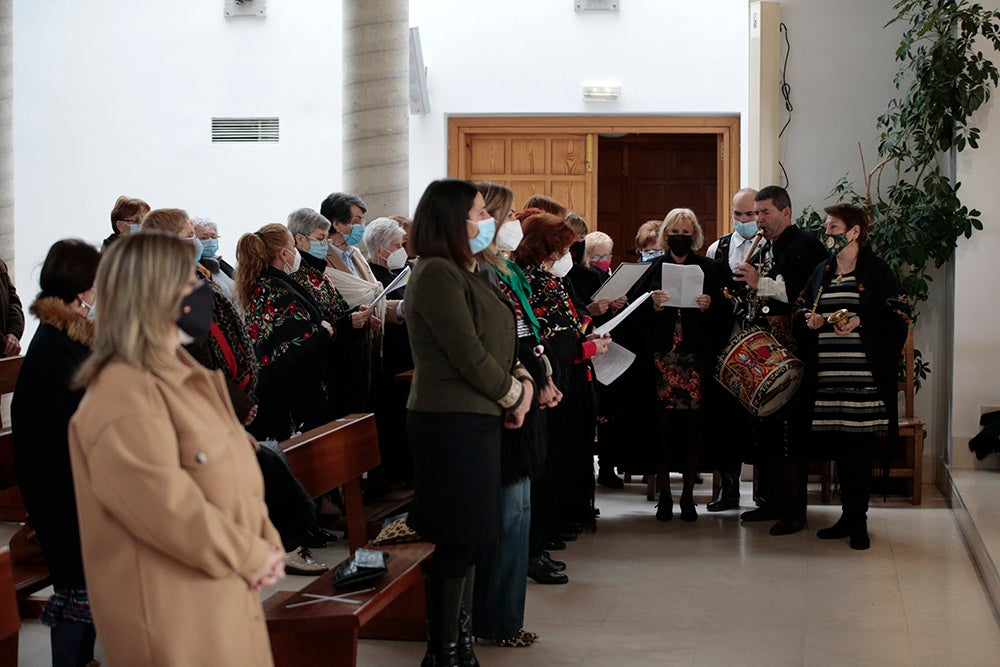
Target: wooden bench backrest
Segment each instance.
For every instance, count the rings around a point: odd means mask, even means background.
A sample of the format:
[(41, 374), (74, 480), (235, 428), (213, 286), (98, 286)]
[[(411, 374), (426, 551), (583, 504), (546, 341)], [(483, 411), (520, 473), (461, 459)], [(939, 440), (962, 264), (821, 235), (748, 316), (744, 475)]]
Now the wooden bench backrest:
[[(14, 471), (13, 446), (10, 431), (10, 425), (3, 423), (2, 413), (0, 413), (0, 489), (6, 489), (16, 485), (16, 479)], [(24, 356), (0, 358), (0, 396), (12, 393), (16, 384), (17, 378), (23, 362)]]
[(351, 552), (368, 541), (361, 492), (360, 477), (381, 463), (374, 414), (352, 414), (311, 430), (281, 443), (280, 446), (288, 459), (292, 471), (310, 496), (315, 498), (343, 485), (349, 545)]
[[(21, 624), (15, 592), (11, 557), (9, 549), (5, 547), (0, 551), (0, 665), (7, 664), (16, 664), (17, 654), (17, 637)], [(13, 637), (13, 662), (7, 662), (10, 641)]]

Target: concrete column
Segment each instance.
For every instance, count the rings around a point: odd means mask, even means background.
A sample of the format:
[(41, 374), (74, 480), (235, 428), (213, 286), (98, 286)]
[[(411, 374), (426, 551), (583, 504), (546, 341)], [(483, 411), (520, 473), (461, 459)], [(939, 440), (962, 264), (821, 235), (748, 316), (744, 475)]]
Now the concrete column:
[(0, 258), (7, 262), (10, 273), (14, 275), (14, 213), (12, 128), (13, 114), (13, 0), (0, 0)]
[(344, 69), (343, 74), (343, 190), (359, 195), (368, 205), (368, 218), (401, 214), (410, 215), (408, 196), (408, 128), (409, 122), (408, 93), (408, 0), (343, 0)]

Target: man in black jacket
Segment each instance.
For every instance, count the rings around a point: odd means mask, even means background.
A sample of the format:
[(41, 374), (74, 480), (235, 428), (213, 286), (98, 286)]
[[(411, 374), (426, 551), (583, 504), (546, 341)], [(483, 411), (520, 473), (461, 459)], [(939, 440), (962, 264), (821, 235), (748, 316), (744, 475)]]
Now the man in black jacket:
[[(768, 186), (757, 192), (754, 205), (758, 226), (767, 242), (759, 266), (744, 263), (733, 269), (734, 281), (743, 282), (762, 299), (758, 319), (778, 341), (795, 353), (795, 345), (790, 326), (792, 306), (818, 264), (828, 256), (822, 244), (813, 236), (791, 224), (791, 203), (787, 191), (778, 186)], [(772, 416), (756, 420), (752, 429), (753, 448), (750, 456), (757, 465), (759, 494), (764, 501), (760, 508), (741, 514), (742, 521), (764, 521), (777, 520), (770, 530), (771, 535), (786, 535), (805, 529), (807, 469), (803, 450), (808, 431), (798, 408), (799, 401), (796, 395), (787, 405)]]

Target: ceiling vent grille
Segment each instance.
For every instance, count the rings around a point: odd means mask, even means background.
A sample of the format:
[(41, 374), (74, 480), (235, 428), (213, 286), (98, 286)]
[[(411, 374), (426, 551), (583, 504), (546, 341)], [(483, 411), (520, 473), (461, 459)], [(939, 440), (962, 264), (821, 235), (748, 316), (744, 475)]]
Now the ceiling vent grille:
[(279, 139), (279, 117), (229, 118), (219, 118), (213, 117), (211, 125), (211, 139), (213, 143), (277, 143)]

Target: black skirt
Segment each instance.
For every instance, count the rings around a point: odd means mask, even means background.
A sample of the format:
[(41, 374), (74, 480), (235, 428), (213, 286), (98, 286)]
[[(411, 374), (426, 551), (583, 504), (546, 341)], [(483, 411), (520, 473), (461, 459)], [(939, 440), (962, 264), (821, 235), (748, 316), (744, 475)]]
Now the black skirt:
[(501, 433), (501, 417), (472, 413), (443, 413), (407, 411), (407, 432), (413, 455), (415, 475), (415, 496), (407, 523), (426, 540), (436, 544), (457, 545), (472, 545), (497, 539), (500, 533), (501, 520), (500, 513), (501, 480), (500, 469)]

